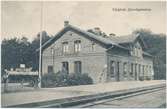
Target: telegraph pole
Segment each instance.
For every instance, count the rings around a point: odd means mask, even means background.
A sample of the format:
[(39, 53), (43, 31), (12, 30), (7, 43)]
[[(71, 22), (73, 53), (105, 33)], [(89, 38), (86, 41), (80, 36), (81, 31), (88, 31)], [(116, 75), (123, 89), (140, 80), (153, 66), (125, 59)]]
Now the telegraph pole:
[(42, 53), (42, 34), (43, 20), (43, 1), (41, 1), (41, 8), (40, 12), (41, 10), (40, 15), (41, 15), (40, 18), (40, 46), (39, 59), (39, 66), (38, 79), (38, 87), (41, 88), (41, 83), (42, 69), (42, 65), (41, 67), (42, 63), (42, 55), (41, 57)]

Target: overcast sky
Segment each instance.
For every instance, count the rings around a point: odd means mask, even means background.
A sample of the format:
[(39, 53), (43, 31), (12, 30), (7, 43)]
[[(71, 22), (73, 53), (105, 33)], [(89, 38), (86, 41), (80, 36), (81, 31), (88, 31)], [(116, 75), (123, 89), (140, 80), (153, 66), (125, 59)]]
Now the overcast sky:
[[(165, 2), (108, 2), (64, 2), (66, 1), (60, 2), (56, 1), (48, 2), (44, 1), (43, 4), (43, 28), (48, 34), (55, 35), (59, 30), (63, 28), (63, 24), (65, 20), (69, 20), (70, 24), (86, 30), (91, 28), (98, 27), (102, 30), (108, 34), (110, 33), (114, 33), (117, 35), (123, 35), (130, 34), (134, 30), (138, 28), (145, 28), (149, 29), (155, 33), (165, 33), (166, 28), (165, 27), (166, 21), (165, 10), (166, 12), (165, 6)], [(39, 1), (35, 2), (31, 1), (31, 2), (22, 1), (22, 2), (7, 1), (9, 2), (1, 2), (2, 10), (2, 15), (1, 19), (2, 23), (2, 39), (5, 38), (18, 37), (27, 36), (31, 41), (35, 36), (40, 30), (40, 9), (41, 4)], [(144, 8), (151, 9), (151, 11), (135, 11), (131, 12), (127, 11), (123, 11), (119, 12), (113, 11), (113, 8)]]

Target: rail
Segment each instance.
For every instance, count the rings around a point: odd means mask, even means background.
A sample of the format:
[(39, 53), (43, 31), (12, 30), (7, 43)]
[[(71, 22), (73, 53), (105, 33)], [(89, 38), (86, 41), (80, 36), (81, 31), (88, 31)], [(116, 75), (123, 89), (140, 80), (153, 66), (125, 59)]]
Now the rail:
[(70, 107), (77, 106), (81, 106), (88, 103), (92, 102), (96, 102), (101, 100), (114, 99), (118, 98), (119, 97), (123, 97), (137, 94), (137, 93), (141, 92), (145, 93), (144, 92), (158, 89), (163, 88), (167, 85), (164, 84), (160, 84), (162, 85), (155, 85), (144, 87), (135, 88), (131, 89), (128, 89), (116, 91), (103, 93), (96, 94), (83, 96), (74, 97), (62, 99), (46, 101), (31, 103), (17, 105), (9, 106), (7, 107), (30, 107), (47, 108), (54, 108), (52, 107), (57, 108), (55, 107), (59, 108)]

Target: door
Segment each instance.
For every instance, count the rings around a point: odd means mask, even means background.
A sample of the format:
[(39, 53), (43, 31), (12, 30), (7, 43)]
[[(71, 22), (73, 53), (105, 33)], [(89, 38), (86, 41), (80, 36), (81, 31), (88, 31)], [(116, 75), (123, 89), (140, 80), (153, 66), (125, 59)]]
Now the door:
[(136, 78), (138, 78), (137, 71), (137, 64), (135, 64), (135, 80), (139, 80)]
[(48, 66), (48, 73), (54, 73), (53, 70), (53, 66), (49, 65), (51, 66)]
[(69, 67), (68, 62), (62, 62), (62, 70), (68, 74), (69, 72)]
[(114, 61), (110, 61), (110, 75), (109, 75), (111, 80), (113, 80), (115, 77), (115, 62)]
[(117, 62), (117, 73), (116, 80), (119, 81), (120, 81), (120, 66), (119, 68), (120, 62)]
[(81, 63), (81, 61), (75, 61), (74, 64), (74, 72), (77, 73), (81, 73), (82, 69), (80, 68), (82, 68)]

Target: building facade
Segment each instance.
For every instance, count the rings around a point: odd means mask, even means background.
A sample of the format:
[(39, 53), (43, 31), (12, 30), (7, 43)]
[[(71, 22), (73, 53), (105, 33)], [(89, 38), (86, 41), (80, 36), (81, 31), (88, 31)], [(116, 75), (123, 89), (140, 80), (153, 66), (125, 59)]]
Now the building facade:
[(153, 67), (152, 56), (144, 51), (146, 47), (146, 45), (143, 41), (140, 35), (132, 35), (120, 37), (111, 34), (110, 36), (102, 35), (99, 28), (94, 28), (94, 33), (82, 30), (65, 22), (64, 28), (42, 46), (42, 75), (49, 73), (55, 73), (59, 71), (64, 70), (69, 74), (74, 73), (86, 73), (92, 78), (94, 83), (99, 83), (103, 82), (116, 81), (144, 80), (153, 79), (154, 72)]

